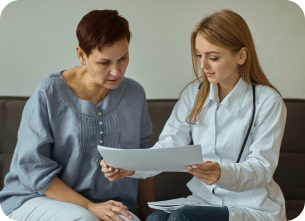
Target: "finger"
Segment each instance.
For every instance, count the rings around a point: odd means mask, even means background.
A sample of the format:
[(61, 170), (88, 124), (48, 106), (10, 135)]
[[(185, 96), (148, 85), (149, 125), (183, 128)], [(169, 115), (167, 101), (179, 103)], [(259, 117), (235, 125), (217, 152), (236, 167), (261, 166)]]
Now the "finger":
[(102, 167), (101, 171), (105, 173), (116, 173), (120, 172), (120, 169), (118, 168), (109, 167), (109, 168)]
[(210, 185), (214, 183), (218, 180), (219, 176), (220, 175), (215, 174), (207, 175), (202, 173), (194, 172), (196, 171), (191, 171), (192, 176), (193, 175), (207, 184)]
[(108, 201), (113, 205), (120, 207), (126, 210), (128, 209), (127, 206), (126, 207), (123, 203), (116, 201), (112, 200)]
[(216, 171), (214, 170), (205, 170), (197, 169), (193, 169), (189, 171), (194, 172), (206, 175), (212, 175), (216, 173)]
[(105, 160), (103, 159), (100, 163), (100, 165), (104, 168), (108, 168), (108, 166)]
[(126, 217), (127, 218), (131, 219), (133, 218), (130, 213), (129, 213), (124, 209), (120, 207), (116, 206), (113, 206), (112, 209), (112, 211), (116, 213), (116, 214), (120, 214)]
[(109, 178), (114, 176), (120, 173), (118, 172), (106, 172), (105, 175), (106, 178)]
[(105, 177), (109, 179), (110, 181), (115, 182), (123, 178), (121, 175), (122, 174), (114, 174), (113, 176), (109, 177), (105, 175)]
[(209, 162), (211, 163), (201, 164), (196, 164), (197, 168), (199, 168), (199, 169), (208, 171), (209, 170), (214, 170), (218, 167), (218, 163), (216, 162)]
[(107, 220), (111, 220), (112, 219), (116, 221), (123, 221), (125, 220), (120, 217), (114, 212), (110, 210), (107, 210), (106, 212), (106, 216), (107, 215), (109, 219), (104, 219)]

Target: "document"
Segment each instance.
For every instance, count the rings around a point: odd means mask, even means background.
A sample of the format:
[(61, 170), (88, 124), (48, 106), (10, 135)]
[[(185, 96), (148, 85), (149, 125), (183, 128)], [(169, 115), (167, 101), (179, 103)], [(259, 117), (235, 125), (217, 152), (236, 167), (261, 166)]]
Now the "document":
[(169, 200), (154, 202), (148, 202), (148, 206), (151, 208), (166, 211), (164, 212), (170, 213), (173, 211), (186, 206), (201, 206), (200, 202), (198, 202), (198, 201), (185, 198), (179, 198), (175, 199)]
[(97, 147), (99, 152), (109, 166), (126, 170), (151, 171), (183, 172), (185, 172), (185, 170), (188, 165), (199, 164), (203, 164), (203, 158), (201, 149), (201, 145), (191, 145), (176, 147), (159, 148), (147, 149), (123, 149), (111, 148), (97, 145)]

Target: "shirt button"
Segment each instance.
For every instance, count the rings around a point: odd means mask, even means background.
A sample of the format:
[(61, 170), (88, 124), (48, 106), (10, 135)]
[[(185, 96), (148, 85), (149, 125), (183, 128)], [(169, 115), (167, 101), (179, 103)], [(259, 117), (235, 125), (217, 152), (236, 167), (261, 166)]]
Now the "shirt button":
[(102, 139), (101, 141), (100, 139), (100, 143), (103, 143)]
[(102, 115), (101, 111), (100, 113), (99, 111), (99, 115)]
[(103, 134), (102, 130), (101, 132), (100, 130), (100, 134)]
[(214, 137), (214, 135), (211, 131), (210, 134), (210, 136)]
[(99, 122), (100, 125), (102, 125), (102, 122)]
[(211, 146), (208, 147), (210, 148), (208, 149), (213, 150), (213, 147)]

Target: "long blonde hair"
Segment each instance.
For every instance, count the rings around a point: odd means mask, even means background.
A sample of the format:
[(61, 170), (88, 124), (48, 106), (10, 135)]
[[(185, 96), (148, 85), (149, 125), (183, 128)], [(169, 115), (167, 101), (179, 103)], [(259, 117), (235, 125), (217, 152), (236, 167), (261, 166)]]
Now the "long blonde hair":
[(239, 51), (243, 47), (247, 47), (247, 58), (244, 64), (240, 65), (239, 70), (242, 79), (247, 83), (254, 85), (266, 85), (276, 90), (274, 86), (270, 84), (259, 63), (251, 33), (246, 23), (242, 17), (236, 13), (230, 10), (222, 10), (204, 18), (199, 22), (191, 34), (191, 45), (192, 63), (194, 72), (196, 79), (190, 83), (198, 81), (203, 83), (199, 91), (193, 108), (189, 116), (187, 117), (190, 122), (194, 123), (201, 112), (205, 101), (209, 93), (210, 87), (210, 83), (202, 69), (199, 76), (198, 69), (199, 64), (196, 56), (195, 40), (198, 34), (211, 43), (215, 45), (229, 50), (234, 53)]

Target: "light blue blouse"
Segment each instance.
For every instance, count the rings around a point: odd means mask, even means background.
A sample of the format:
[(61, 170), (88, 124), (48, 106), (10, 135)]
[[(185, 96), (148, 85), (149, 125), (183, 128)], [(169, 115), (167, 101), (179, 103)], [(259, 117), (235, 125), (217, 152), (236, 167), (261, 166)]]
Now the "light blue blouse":
[(141, 85), (135, 81), (125, 77), (118, 88), (111, 90), (107, 96), (97, 105), (89, 101), (81, 100), (74, 95), (60, 73), (51, 74), (39, 84), (34, 93), (25, 105), (18, 134), (18, 140), (9, 171), (5, 178), (5, 186), (0, 193), (0, 198), (2, 210), (7, 215), (20, 206), (27, 200), (36, 197), (42, 196), (56, 176), (74, 190), (95, 203), (104, 202), (111, 199), (122, 202), (130, 209), (136, 204), (138, 181), (127, 177), (116, 182), (111, 182), (103, 176), (99, 162), (102, 158), (96, 149), (98, 144), (114, 148), (133, 149), (148, 148), (149, 137), (152, 133), (152, 127), (148, 111), (145, 93)]

